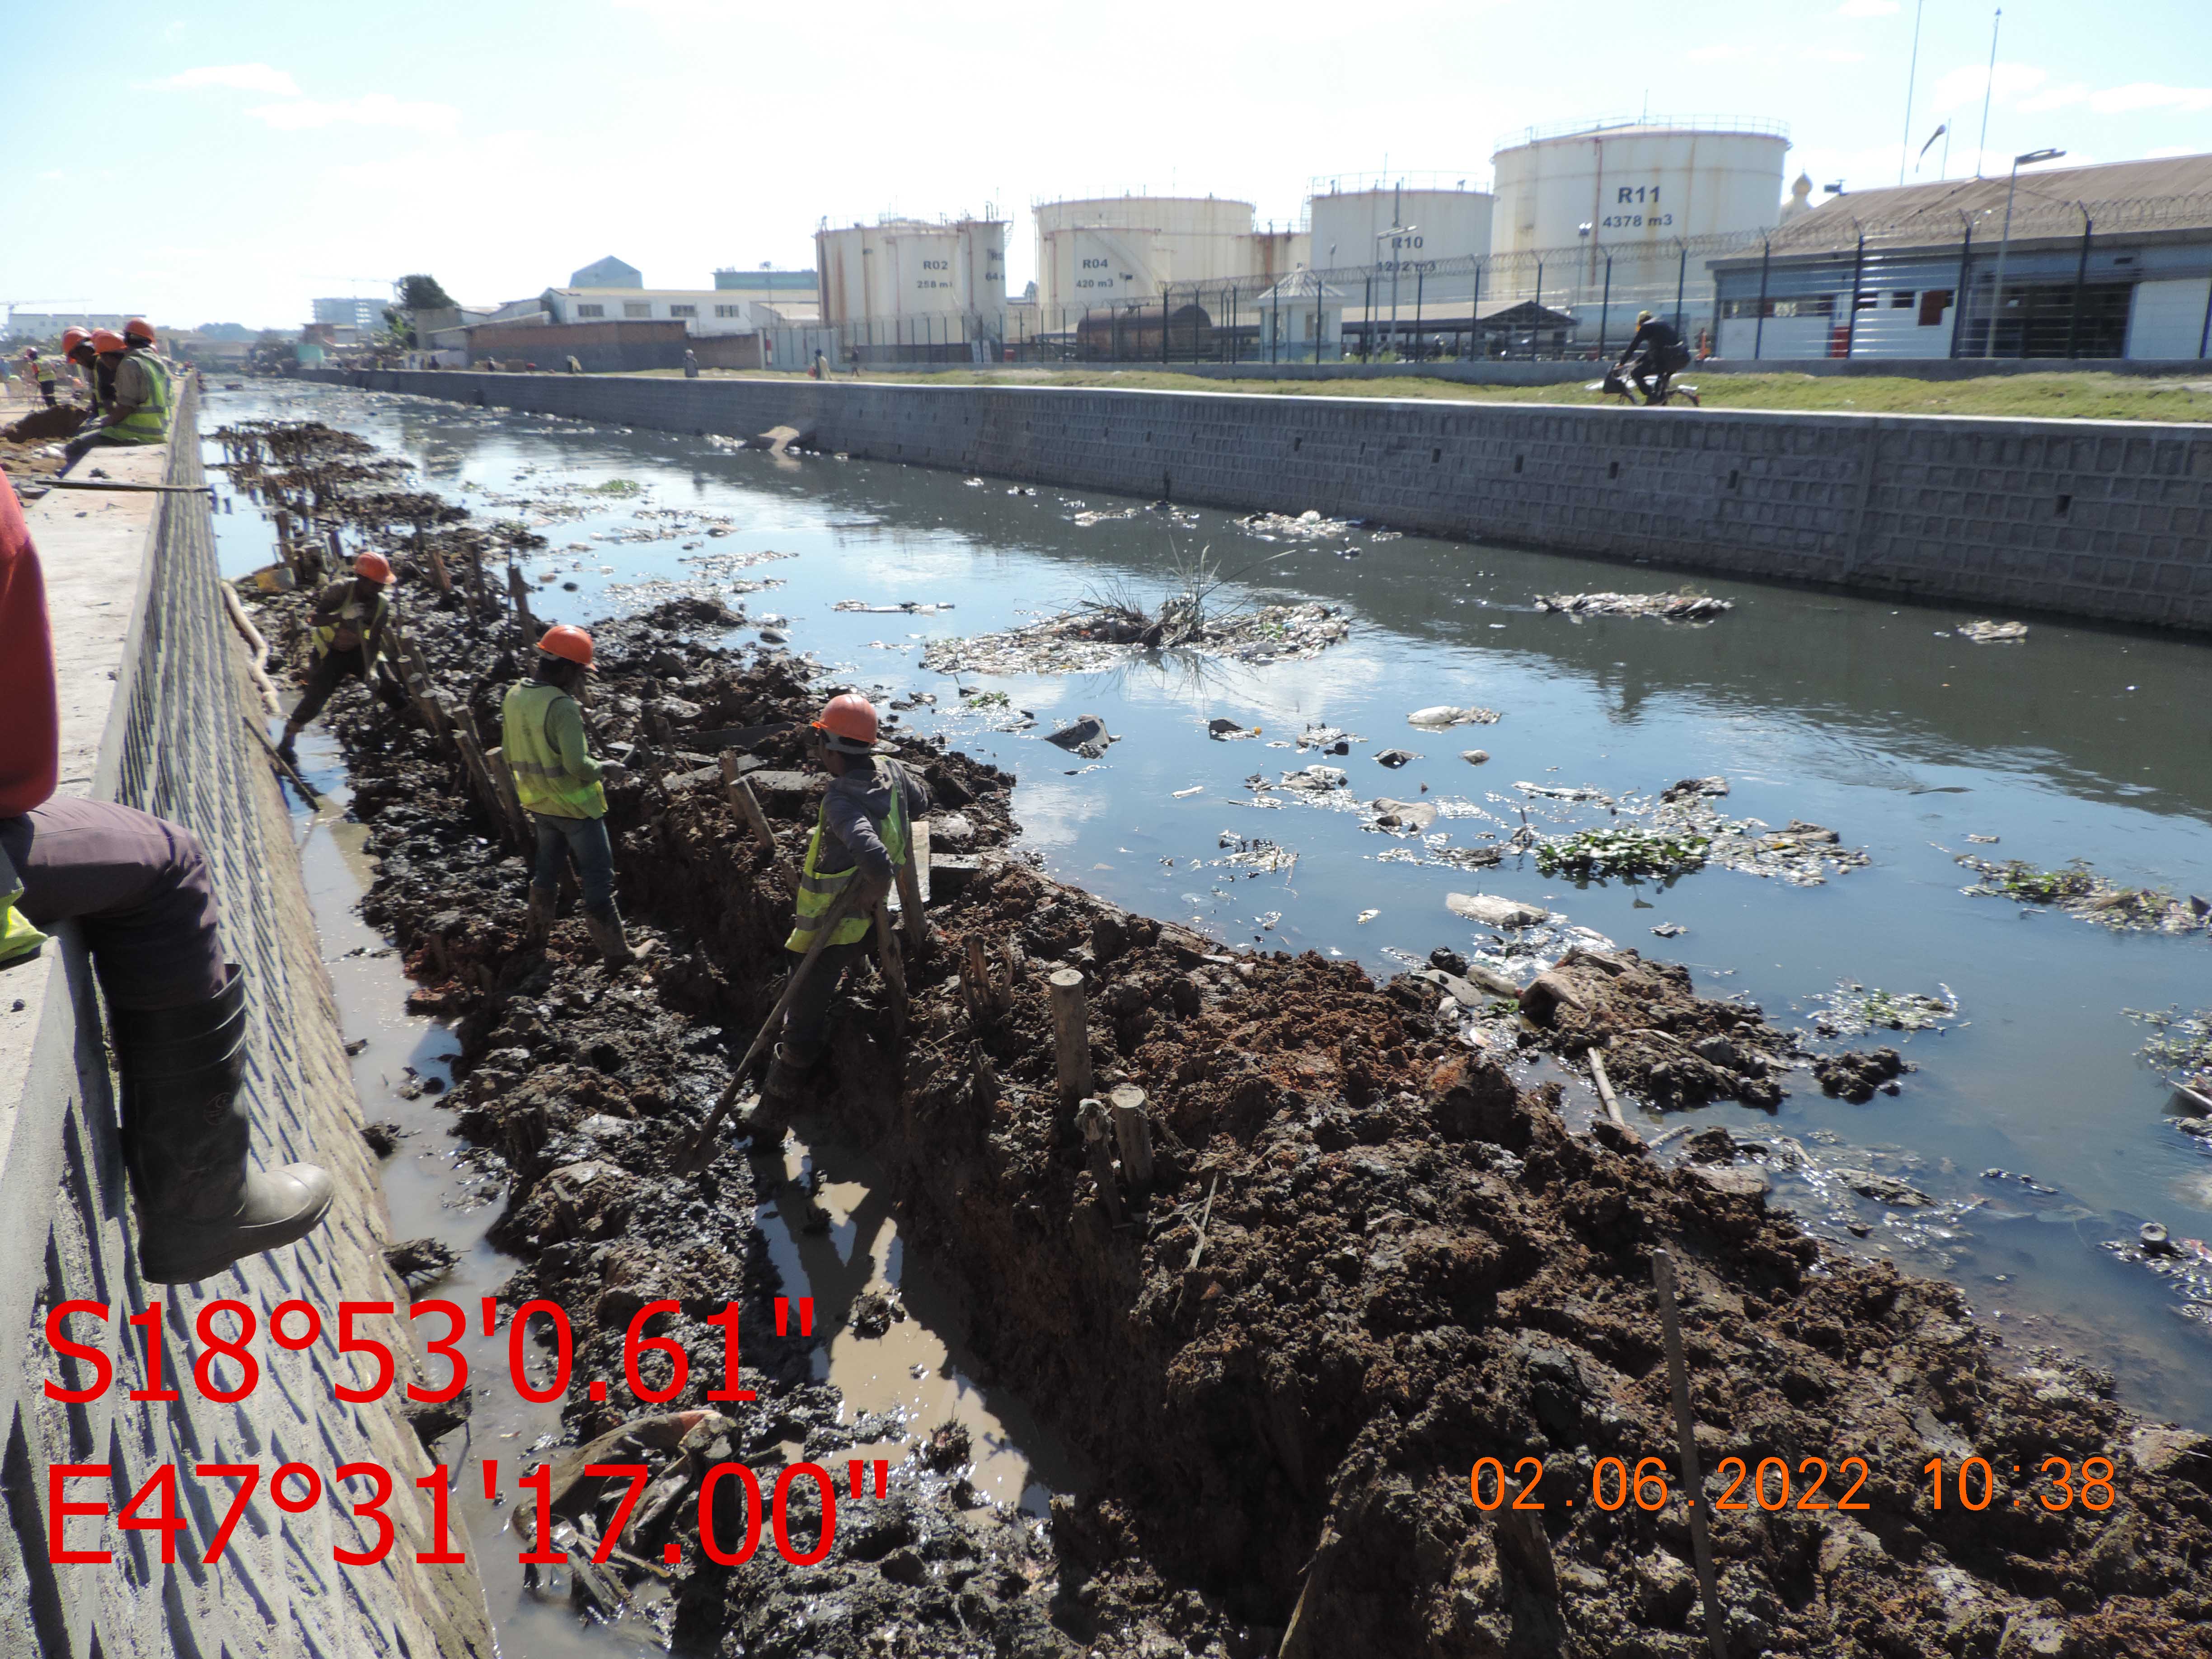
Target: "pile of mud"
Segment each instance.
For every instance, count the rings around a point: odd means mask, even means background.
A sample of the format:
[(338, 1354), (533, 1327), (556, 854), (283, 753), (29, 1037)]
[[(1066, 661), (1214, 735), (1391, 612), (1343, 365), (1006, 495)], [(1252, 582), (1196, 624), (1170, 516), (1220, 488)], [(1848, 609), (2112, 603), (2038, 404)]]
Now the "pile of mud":
[(82, 407), (66, 404), (50, 408), (41, 408), (0, 429), (0, 439), (20, 444), (54, 442), (74, 436), (87, 419), (89, 411)]
[[(854, 1506), (827, 1562), (716, 1567), (686, 1541), (673, 1639), (681, 1653), (1692, 1655), (1705, 1650), (1650, 1270), (1662, 1245), (1680, 1264), (1692, 1382), (1731, 1651), (1818, 1655), (2212, 1654), (2212, 1443), (2130, 1419), (2093, 1372), (2015, 1371), (1954, 1289), (1837, 1254), (1700, 1164), (1662, 1170), (1629, 1130), (1570, 1133), (1555, 1087), (1528, 1091), (1462, 1041), (1455, 1000), (1413, 974), (1378, 986), (1351, 963), (1241, 954), (1053, 882), (1010, 853), (1009, 778), (940, 746), (893, 736), (964, 831), (939, 870), (902, 1041), (877, 977), (848, 990), (817, 1110), (885, 1166), (911, 1242), (973, 1287), (975, 1349), (1049, 1415), (1097, 1474), (1043, 1528), (994, 1507), (914, 1450), (887, 1504)], [(782, 779), (824, 689), (777, 653), (739, 656), (692, 636), (720, 618), (667, 610), (602, 628), (601, 742), (635, 744), (611, 808), (624, 906), (659, 945), (647, 966), (610, 974), (568, 920), (542, 956), (522, 943), (526, 870), (443, 738), (351, 687), (332, 703), (380, 868), (366, 914), (398, 936), (429, 1002), (460, 1017), (457, 1126), (512, 1185), (498, 1237), (530, 1263), (507, 1293), (556, 1299), (576, 1324), (579, 1374), (617, 1377), (622, 1332), (646, 1299), (676, 1299), (666, 1328), (692, 1354), (691, 1382), (665, 1410), (703, 1407), (723, 1350), (705, 1315), (740, 1297), (757, 1333), (772, 1290), (742, 1157), (687, 1178), (672, 1163), (779, 988), (789, 892), (720, 788), (717, 752), (736, 747)], [(1771, 1084), (1785, 1042), (1748, 1006), (1696, 999), (1679, 968), (1587, 950), (1559, 962), (1523, 999), (1530, 1041), (1571, 1057), (1601, 1045), (1619, 1086), (1649, 1098), (1747, 1097)], [(830, 1455), (881, 1431), (839, 1421), (798, 1340), (747, 1339), (760, 1396), (689, 1458)], [(441, 694), (485, 732), (520, 665), (514, 635), (409, 574), (401, 602)], [(1047, 973), (1084, 975), (1095, 1088), (1140, 1087), (1152, 1115), (1149, 1183), (1090, 1146), (1057, 1081)], [(787, 862), (812, 821), (809, 787), (781, 781), (761, 792)], [(565, 1408), (580, 1443), (643, 1412), (619, 1383), (611, 1401)], [(962, 994), (969, 944), (1012, 970), (1003, 999)], [(1625, 1498), (1610, 1460), (1667, 1471), (1654, 1508)], [(302, 595), (264, 600), (265, 629), (298, 647)], [(1488, 1458), (1527, 1507), (1498, 1506)]]

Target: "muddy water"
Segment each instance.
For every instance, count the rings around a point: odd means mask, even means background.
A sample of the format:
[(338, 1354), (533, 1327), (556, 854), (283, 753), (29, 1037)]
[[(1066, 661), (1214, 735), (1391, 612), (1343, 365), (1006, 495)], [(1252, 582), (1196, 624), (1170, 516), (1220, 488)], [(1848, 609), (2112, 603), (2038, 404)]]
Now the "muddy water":
[[(437, 486), (497, 516), (530, 516), (514, 499), (593, 503), (588, 514), (542, 526), (540, 612), (574, 621), (736, 579), (780, 584), (742, 597), (754, 617), (779, 613), (792, 645), (856, 684), (939, 698), (906, 718), (1016, 770), (1026, 843), (1060, 875), (1147, 913), (1194, 921), (1231, 943), (1357, 957), (1380, 972), (1441, 944), (1471, 951), (1496, 940), (1444, 909), (1448, 891), (1498, 892), (1693, 969), (1703, 989), (1745, 995), (1785, 1019), (1844, 982), (1958, 998), (1954, 1025), (1895, 1042), (1917, 1066), (1900, 1096), (1856, 1107), (1824, 1097), (1801, 1073), (1776, 1115), (1716, 1105), (1700, 1121), (1794, 1138), (1820, 1158), (1896, 1173), (1940, 1200), (1936, 1212), (1892, 1212), (1819, 1179), (1779, 1181), (1777, 1196), (1838, 1240), (1957, 1280), (2016, 1343), (2057, 1342), (2100, 1357), (2136, 1405), (2212, 1427), (2212, 1325), (2184, 1316), (2177, 1290), (2101, 1248), (2156, 1218), (2178, 1239), (2212, 1239), (2212, 1155), (2169, 1127), (2167, 1089), (2136, 1056), (2147, 1032), (2123, 1012), (2212, 1004), (2207, 940), (2112, 933), (2064, 916), (1963, 896), (1954, 852), (2028, 859), (2046, 868), (2081, 856), (2118, 880), (2212, 896), (2212, 733), (2204, 720), (2212, 655), (2185, 641), (2037, 621), (2024, 647), (1975, 647), (1952, 630), (1984, 611), (1904, 605), (1714, 579), (1697, 584), (1737, 604), (1708, 629), (1535, 614), (1536, 592), (1674, 587), (1680, 576), (1504, 548), (1358, 532), (1312, 543), (1258, 541), (1218, 510), (1074, 524), (1077, 513), (1142, 504), (873, 464), (731, 453), (706, 441), (307, 387), (211, 397), (211, 414), (314, 413), (410, 454)], [(1531, 799), (1516, 784), (1647, 793), (1683, 776), (1727, 775), (1729, 816), (1828, 824), (1873, 864), (1807, 889), (1711, 867), (1670, 884), (1567, 884), (1518, 860), (1474, 872), (1382, 859), (1410, 846), (1370, 831), (1358, 814), (1303, 804), (1259, 811), (1242, 780), (1318, 759), (1347, 769), (1353, 795), (1438, 800), (1453, 847), (1507, 833), (1524, 809), (1543, 830), (1608, 821), (1603, 805)], [(1033, 728), (1001, 732), (1010, 711), (959, 714), (957, 685), (917, 667), (924, 640), (1006, 626), (1121, 583), (1155, 594), (1198, 549), (1242, 578), (1230, 592), (1342, 604), (1354, 636), (1318, 659), (1255, 668), (1137, 667), (1109, 676), (963, 678), (1036, 716)], [(733, 535), (620, 542), (659, 507), (727, 515)], [(1038, 741), (1078, 712), (1097, 712), (1123, 740), (1091, 764)], [(1223, 836), (1264, 836), (1299, 854), (1289, 869), (1255, 877), (1221, 864)], [(1419, 732), (1405, 714), (1440, 702), (1503, 710), (1498, 725)], [(1343, 758), (1271, 747), (1319, 720), (1366, 738)], [(838, 600), (951, 605), (933, 617), (836, 612)], [(796, 555), (720, 574), (687, 559), (769, 550)], [(1204, 723), (1220, 715), (1262, 732), (1247, 742), (1209, 742)], [(1395, 745), (1421, 757), (1391, 771), (1372, 757)], [(639, 494), (560, 494), (623, 479)]]

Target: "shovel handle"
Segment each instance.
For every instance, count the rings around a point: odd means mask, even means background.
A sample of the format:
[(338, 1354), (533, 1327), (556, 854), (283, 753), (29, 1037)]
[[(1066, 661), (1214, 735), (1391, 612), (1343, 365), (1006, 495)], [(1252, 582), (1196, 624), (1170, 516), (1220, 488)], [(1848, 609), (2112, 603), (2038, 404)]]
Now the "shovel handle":
[(706, 1150), (735, 1103), (744, 1075), (778, 1029), (793, 995), (809, 975), (838, 924), (857, 911), (860, 890), (856, 881), (847, 885), (814, 929), (814, 936), (771, 1012), (737, 1066), (710, 1115), (693, 1139), (690, 1149), (695, 1155)]

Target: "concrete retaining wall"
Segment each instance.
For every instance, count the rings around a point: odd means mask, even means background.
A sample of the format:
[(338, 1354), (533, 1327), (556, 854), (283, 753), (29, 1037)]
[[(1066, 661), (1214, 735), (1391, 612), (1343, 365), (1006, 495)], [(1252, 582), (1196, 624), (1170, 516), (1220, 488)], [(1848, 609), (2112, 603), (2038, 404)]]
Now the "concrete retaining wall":
[(1361, 517), (1407, 529), (1677, 567), (2198, 630), (2212, 628), (2212, 425), (1462, 404), (1434, 400), (736, 379), (700, 380), (323, 371), (313, 378), (642, 428), (745, 435), (784, 422), (813, 433), (815, 447), (859, 456), (1184, 501)]
[[(1688, 381), (1729, 374), (1795, 374), (1823, 377), (1885, 377), (1942, 381), (2028, 374), (2096, 372), (2142, 377), (2203, 376), (2211, 366), (2200, 360), (1925, 359), (1867, 356), (1847, 358), (1717, 358), (1697, 364), (1681, 377)], [(1218, 380), (1370, 380), (1413, 377), (1470, 384), (1524, 386), (1586, 382), (1601, 378), (1602, 364), (1589, 361), (1490, 360), (1466, 362), (1219, 364), (1126, 365), (1134, 372), (1152, 368)], [(1626, 341), (1614, 340), (1612, 356)]]
[[(62, 793), (137, 805), (190, 827), (214, 863), (226, 951), (248, 975), (253, 1151), (264, 1164), (311, 1158), (334, 1171), (339, 1194), (326, 1225), (307, 1239), (195, 1286), (155, 1287), (140, 1279), (93, 972), (72, 927), (33, 962), (0, 972), (0, 1325), (13, 1349), (0, 1364), (7, 1445), (0, 1478), (10, 1525), (0, 1530), (0, 1653), (58, 1659), (489, 1657), (492, 1647), (481, 1587), (469, 1567), (418, 1565), (414, 1553), (431, 1548), (428, 1495), (412, 1486), (430, 1462), (398, 1413), (398, 1389), (370, 1405), (337, 1401), (334, 1386), (368, 1382), (368, 1366), (335, 1352), (336, 1310), (345, 1298), (409, 1305), (383, 1260), (383, 1208), (282, 797), (243, 720), (260, 712), (220, 597), (208, 497), (53, 491), (27, 511), (48, 576), (63, 708)], [(112, 1550), (112, 1565), (54, 1565), (49, 1560), (52, 1465), (110, 1464), (113, 1476), (70, 1480), (66, 1498), (121, 1510), (158, 1465), (177, 1465), (179, 1509), (189, 1524), (164, 1565), (158, 1534), (72, 1518), (67, 1546)], [(198, 1310), (218, 1297), (239, 1297), (256, 1311), (260, 1383), (235, 1405), (204, 1399), (189, 1376)], [(362, 1550), (374, 1540), (327, 1486), (335, 1466), (356, 1460), (391, 1471), (396, 1545), (377, 1566), (338, 1565), (332, 1546)], [(55, 1357), (44, 1333), (49, 1309), (76, 1298), (111, 1304), (104, 1340), (92, 1320), (73, 1316), (67, 1334), (106, 1349), (115, 1382), (90, 1404), (60, 1405), (44, 1395), (46, 1379), (85, 1387), (90, 1370)], [(191, 396), (179, 410), (174, 451), (106, 452), (99, 463), (119, 482), (202, 483)], [(260, 1463), (265, 1477), (216, 1565), (203, 1564), (231, 1483), (194, 1477), (197, 1462)], [(147, 1306), (163, 1309), (173, 1404), (131, 1403), (125, 1391), (145, 1387), (141, 1334), (122, 1322)], [(288, 1459), (313, 1466), (326, 1482), (321, 1504), (294, 1516), (271, 1504), (265, 1474)], [(303, 1353), (282, 1351), (265, 1336), (271, 1309), (296, 1297), (319, 1310), (324, 1338)], [(403, 1319), (378, 1316), (356, 1324), (398, 1354), (398, 1383), (422, 1377)]]

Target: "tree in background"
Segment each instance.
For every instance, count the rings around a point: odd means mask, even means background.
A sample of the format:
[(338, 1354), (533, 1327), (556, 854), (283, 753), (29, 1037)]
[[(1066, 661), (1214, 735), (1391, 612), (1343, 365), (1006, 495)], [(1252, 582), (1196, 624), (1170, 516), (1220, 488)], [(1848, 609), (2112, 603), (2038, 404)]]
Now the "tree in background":
[(425, 273), (416, 273), (402, 276), (396, 284), (398, 308), (407, 311), (457, 307), (459, 302), (450, 296), (434, 276)]
[(385, 349), (413, 349), (419, 344), (412, 314), (420, 310), (458, 307), (458, 304), (433, 275), (416, 272), (401, 277), (395, 284), (396, 303), (383, 309), (386, 331), (374, 343)]

